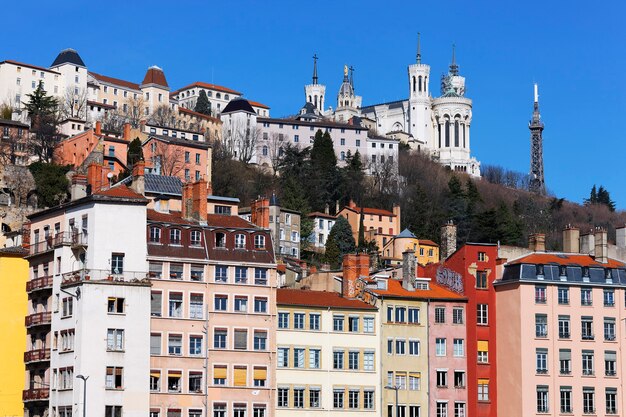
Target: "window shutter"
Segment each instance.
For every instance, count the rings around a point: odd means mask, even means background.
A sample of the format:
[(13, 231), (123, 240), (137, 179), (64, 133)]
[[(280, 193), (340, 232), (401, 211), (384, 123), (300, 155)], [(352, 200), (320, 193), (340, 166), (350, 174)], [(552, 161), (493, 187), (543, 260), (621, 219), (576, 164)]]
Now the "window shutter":
[(161, 353), (161, 336), (159, 335), (151, 335), (150, 340), (150, 346), (151, 354), (157, 354), (157, 355)]
[(226, 379), (227, 377), (227, 368), (225, 367), (214, 367), (214, 378), (219, 379)]
[(234, 341), (235, 345), (235, 349), (246, 349), (247, 347), (247, 331), (245, 330), (235, 330), (235, 339)]
[(247, 374), (247, 370), (246, 368), (236, 367), (234, 370), (234, 386), (246, 386)]
[(571, 360), (571, 350), (567, 349), (563, 349), (559, 351), (559, 360)]
[(267, 378), (267, 368), (254, 368), (254, 374), (253, 378), (256, 380), (266, 380)]
[(480, 351), (488, 351), (488, 341), (478, 341), (477, 346), (477, 350)]

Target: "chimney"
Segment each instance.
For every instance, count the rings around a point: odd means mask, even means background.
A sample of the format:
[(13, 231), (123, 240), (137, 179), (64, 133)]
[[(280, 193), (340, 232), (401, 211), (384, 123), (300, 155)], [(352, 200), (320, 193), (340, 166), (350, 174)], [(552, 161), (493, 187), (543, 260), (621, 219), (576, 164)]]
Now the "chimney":
[(101, 121), (96, 121), (95, 126), (95, 134), (97, 135), (101, 135), (102, 133), (102, 125)]
[(608, 263), (608, 245), (607, 230), (601, 227), (596, 227), (594, 235), (595, 245), (595, 259), (597, 262), (605, 264)]
[(343, 262), (342, 296), (349, 298), (353, 298), (357, 296), (356, 282), (361, 276), (369, 277), (369, 273), (370, 259), (368, 254), (364, 253), (360, 253), (356, 254), (344, 254)]
[[(143, 160), (135, 163), (133, 167), (132, 174), (132, 181), (130, 187), (131, 189), (140, 194), (145, 195), (145, 163)], [(126, 125), (131, 126), (127, 124)]]
[(87, 179), (87, 183), (90, 188), (90, 193), (88, 192), (87, 194), (92, 194), (97, 192), (104, 188), (104, 184), (107, 184), (104, 177), (103, 166), (95, 162), (90, 164), (88, 168)]
[(182, 196), (182, 217), (188, 220), (193, 220), (206, 223), (207, 219), (207, 185), (205, 180), (200, 180), (192, 183), (186, 183), (183, 185)]
[(563, 231), (563, 252), (568, 253), (580, 253), (580, 232), (578, 228), (568, 225)]
[(22, 225), (22, 247), (26, 249), (28, 249), (30, 245), (30, 241), (31, 235), (30, 237), (31, 227), (31, 222), (27, 221)]
[(333, 214), (338, 214), (340, 210), (340, 207), (339, 200), (336, 200), (336, 202), (335, 213)]
[(123, 126), (123, 139), (128, 142), (129, 140), (130, 142), (131, 132), (131, 127), (130, 123), (125, 123)]
[(213, 195), (212, 184), (212, 182), (207, 182), (207, 195)]
[(71, 179), (71, 201), (76, 200), (87, 196), (87, 176), (80, 174), (74, 174)]
[(324, 213), (328, 215), (329, 213), (329, 205), (330, 204), (326, 203)]
[(441, 242), (440, 255), (442, 260), (446, 259), (456, 251), (457, 241), (457, 228), (454, 224), (452, 220), (451, 220), (441, 228)]
[[(396, 221), (399, 229), (401, 226), (401, 210), (400, 205), (397, 205), (397, 204), (393, 206), (393, 214), (396, 215), (397, 218)], [(400, 233), (400, 230), (396, 230), (395, 232), (396, 234)]]
[(416, 257), (414, 251), (406, 251), (402, 253), (403, 257), (402, 270), (402, 286), (405, 290), (410, 291), (415, 291), (416, 274), (417, 266), (417, 262)]
[(348, 207), (353, 208), (357, 207), (356, 206), (356, 203), (351, 199), (349, 202)]
[(616, 246), (623, 249), (626, 248), (626, 226), (616, 227)]
[(580, 241), (580, 253), (589, 255), (593, 255), (595, 250), (595, 235), (590, 232), (586, 234), (581, 236)]
[(534, 252), (544, 252), (546, 251), (545, 246), (545, 234), (539, 233), (534, 233), (529, 236), (529, 249)]
[(251, 222), (256, 225), (262, 228), (269, 228), (269, 206), (270, 208), (269, 198), (261, 197), (251, 203)]

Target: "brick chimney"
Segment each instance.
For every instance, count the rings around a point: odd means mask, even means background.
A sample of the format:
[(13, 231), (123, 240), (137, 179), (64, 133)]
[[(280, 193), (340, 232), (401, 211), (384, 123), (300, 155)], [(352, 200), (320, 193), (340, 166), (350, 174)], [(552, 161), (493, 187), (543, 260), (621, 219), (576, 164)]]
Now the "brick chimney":
[(595, 245), (595, 259), (597, 262), (605, 264), (608, 263), (608, 243), (607, 230), (601, 227), (596, 227), (594, 235)]
[(71, 201), (76, 200), (87, 196), (87, 176), (80, 174), (74, 174), (71, 179)]
[(568, 253), (580, 253), (580, 232), (578, 228), (568, 225), (563, 231), (563, 252)]
[(102, 133), (102, 125), (101, 121), (96, 121), (95, 126), (95, 127), (94, 131), (96, 135), (101, 135)]
[(26, 249), (28, 249), (30, 245), (31, 237), (30, 232), (31, 234), (31, 223), (30, 221), (26, 221), (22, 226), (22, 247)]
[[(133, 167), (132, 174), (132, 181), (130, 187), (131, 189), (140, 194), (145, 195), (145, 163), (143, 160), (135, 163)], [(126, 125), (130, 126), (129, 124)]]
[(188, 220), (193, 220), (201, 222), (207, 222), (207, 183), (204, 179), (191, 183), (186, 183), (183, 185), (182, 196), (182, 217)]
[(261, 197), (251, 203), (251, 222), (256, 225), (262, 228), (269, 228), (269, 210), (270, 206), (269, 199), (265, 197)]
[(131, 133), (131, 127), (130, 123), (125, 123), (123, 126), (123, 139), (126, 141), (130, 141)]
[(343, 258), (343, 266), (342, 293), (344, 297), (353, 298), (357, 296), (356, 283), (357, 279), (363, 276), (365, 277), (369, 277), (369, 273), (370, 259), (368, 254), (364, 253), (360, 253), (358, 254), (346, 254)]
[(417, 264), (417, 260), (414, 251), (409, 250), (402, 253), (403, 257), (402, 268), (402, 286), (405, 290), (410, 291), (415, 291), (415, 287)]
[(626, 226), (619, 226), (621, 227), (616, 227), (616, 246), (623, 249), (626, 248)]
[(590, 232), (585, 234), (580, 237), (580, 253), (589, 255), (593, 255), (594, 254), (595, 246), (595, 238), (594, 234), (590, 231)]
[(441, 228), (441, 239), (440, 256), (442, 260), (446, 259), (450, 256), (456, 251), (457, 243), (457, 227), (451, 220)]
[(99, 191), (104, 188), (105, 184), (107, 184), (107, 180), (104, 175), (104, 171), (102, 165), (95, 162), (89, 165), (87, 175), (87, 183), (90, 188), (90, 193), (95, 193)]
[(534, 233), (536, 234), (531, 234), (529, 237), (529, 248), (531, 251), (538, 252), (544, 252), (546, 251), (545, 246), (545, 234), (539, 233)]

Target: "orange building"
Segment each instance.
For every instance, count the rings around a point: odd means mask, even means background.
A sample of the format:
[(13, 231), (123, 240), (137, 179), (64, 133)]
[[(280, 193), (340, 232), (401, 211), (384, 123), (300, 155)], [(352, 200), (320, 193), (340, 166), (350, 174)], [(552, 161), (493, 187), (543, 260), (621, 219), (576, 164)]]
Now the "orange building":
[(400, 233), (389, 240), (382, 250), (382, 260), (389, 265), (401, 265), (404, 251), (410, 251), (414, 252), (418, 263), (421, 265), (425, 265), (429, 263), (435, 263), (439, 261), (439, 246), (433, 241), (426, 239), (418, 239), (409, 229), (405, 229)]
[(351, 200), (350, 203), (341, 210), (337, 215), (345, 217), (348, 221), (352, 229), (355, 241), (358, 241), (361, 213), (363, 213), (363, 224), (365, 231), (365, 239), (368, 241), (374, 241), (381, 251), (392, 238), (400, 232), (401, 217), (400, 216), (400, 206), (393, 206), (393, 213), (387, 210), (375, 208), (359, 207)]

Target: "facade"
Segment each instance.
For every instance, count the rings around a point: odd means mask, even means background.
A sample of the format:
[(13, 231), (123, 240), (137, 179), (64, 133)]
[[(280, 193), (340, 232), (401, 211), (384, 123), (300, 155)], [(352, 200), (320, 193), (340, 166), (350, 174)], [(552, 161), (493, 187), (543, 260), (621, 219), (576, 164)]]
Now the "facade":
[[(200, 91), (204, 90), (210, 103), (212, 113), (219, 116), (231, 100), (242, 97), (242, 93), (229, 88), (213, 84), (198, 81), (174, 91), (171, 96), (176, 99), (181, 107), (192, 110), (195, 108)], [(264, 117), (269, 117), (270, 108), (261, 103), (250, 101), (255, 113), (259, 116)]]
[(30, 155), (28, 137), (29, 139), (29, 125), (21, 122), (10, 120), (0, 119), (0, 163), (5, 164), (11, 164), (21, 166), (26, 166), (30, 164), (32, 155)]
[[(624, 339), (622, 322), (625, 318), (620, 304), (625, 295), (626, 264), (608, 257), (605, 231), (597, 231), (596, 236), (601, 243), (595, 247), (596, 255), (536, 251), (506, 263), (501, 277), (495, 284), (498, 313), (497, 329), (498, 333), (498, 415), (514, 416), (557, 415), (623, 415), (625, 394), (622, 381), (626, 370), (620, 343)], [(563, 233), (571, 236), (571, 229)]]
[(382, 249), (382, 261), (389, 265), (398, 265), (402, 263), (404, 251), (414, 251), (418, 264), (423, 265), (438, 262), (439, 258), (439, 247), (436, 243), (426, 239), (419, 239), (411, 232), (405, 228), (403, 231), (390, 239)]
[(378, 312), (376, 307), (358, 300), (346, 298), (337, 293), (294, 289), (279, 289), (277, 293), (278, 325), (277, 336), (277, 401), (276, 416), (338, 416), (343, 415), (380, 416), (379, 400), (380, 392), (380, 365)]
[(363, 218), (364, 235), (366, 240), (375, 242), (380, 252), (400, 231), (401, 220), (400, 215), (400, 206), (393, 206), (393, 212), (383, 209), (363, 207), (359, 207), (351, 200), (348, 205), (342, 208), (337, 215), (345, 217), (352, 229), (354, 239), (357, 243), (361, 224), (360, 219), (362, 212)]
[(27, 251), (20, 246), (0, 249), (0, 281), (5, 299), (0, 308), (0, 330), (6, 337), (0, 347), (0, 356), (3, 361), (3, 370), (0, 374), (0, 415), (8, 417), (22, 417), (24, 413), (24, 407), (22, 401), (22, 391), (24, 387), (24, 375), (25, 369), (24, 360), (26, 332), (23, 321), (28, 309), (28, 299), (25, 289), (28, 277), (28, 262), (22, 258)]
[(310, 242), (314, 250), (322, 253), (325, 252), (325, 245), (331, 230), (335, 223), (336, 217), (327, 213), (313, 212), (308, 215), (313, 222), (313, 232), (310, 238), (311, 242)]

